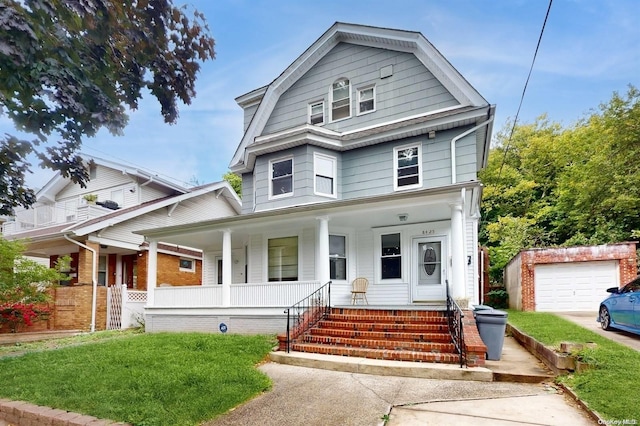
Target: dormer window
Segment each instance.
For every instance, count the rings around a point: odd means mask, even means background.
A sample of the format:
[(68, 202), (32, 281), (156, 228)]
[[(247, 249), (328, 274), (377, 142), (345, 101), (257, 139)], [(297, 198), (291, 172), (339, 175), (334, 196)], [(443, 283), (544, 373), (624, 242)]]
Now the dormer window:
[(293, 195), (293, 161), (292, 157), (287, 159), (275, 160), (270, 162), (270, 168), (271, 172), (270, 177), (270, 197), (275, 198)]
[(350, 88), (350, 81), (347, 79), (340, 79), (333, 83), (331, 95), (332, 100), (331, 103), (331, 121), (334, 121), (351, 117)]
[(313, 125), (320, 125), (324, 124), (324, 102), (322, 101), (309, 104), (309, 123)]
[(375, 111), (375, 86), (364, 88), (358, 90), (358, 115), (369, 113)]

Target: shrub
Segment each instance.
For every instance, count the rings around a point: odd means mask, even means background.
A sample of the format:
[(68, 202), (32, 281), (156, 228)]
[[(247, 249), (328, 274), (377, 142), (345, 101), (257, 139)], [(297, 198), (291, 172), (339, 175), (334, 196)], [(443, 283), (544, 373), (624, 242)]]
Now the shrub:
[(31, 303), (27, 304), (23, 303), (5, 303), (0, 306), (0, 328), (6, 324), (8, 325), (12, 333), (16, 333), (21, 325), (32, 326), (34, 321), (43, 320), (48, 318), (51, 312), (50, 308), (45, 304), (37, 304)]
[(501, 309), (507, 309), (509, 306), (508, 300), (509, 298), (508, 292), (503, 288), (496, 288), (489, 291), (486, 295), (485, 304), (486, 304), (494, 308)]

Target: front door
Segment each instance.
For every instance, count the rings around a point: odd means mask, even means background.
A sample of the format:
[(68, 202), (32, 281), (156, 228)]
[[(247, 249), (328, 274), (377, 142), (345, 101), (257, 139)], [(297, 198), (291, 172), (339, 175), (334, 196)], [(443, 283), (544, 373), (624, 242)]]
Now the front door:
[(446, 252), (445, 237), (431, 237), (429, 238), (414, 238), (412, 246), (412, 302), (438, 301), (442, 301), (446, 299), (446, 289), (445, 285), (446, 269), (445, 254)]

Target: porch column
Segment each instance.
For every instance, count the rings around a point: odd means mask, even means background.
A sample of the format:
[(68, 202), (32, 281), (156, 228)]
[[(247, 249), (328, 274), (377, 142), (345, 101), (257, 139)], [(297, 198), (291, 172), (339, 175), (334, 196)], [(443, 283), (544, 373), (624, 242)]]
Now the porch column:
[[(459, 302), (466, 298), (465, 277), (465, 261), (464, 244), (463, 221), (463, 213), (462, 204), (458, 203), (450, 204), (451, 212), (451, 251), (452, 255), (451, 268), (451, 276), (450, 289), (452, 297)], [(462, 303), (461, 307), (466, 308), (468, 304)]]
[(232, 259), (231, 236), (231, 230), (226, 228), (223, 232), (222, 257), (222, 306), (227, 307), (231, 306), (230, 295), (230, 287), (232, 279)]
[(316, 280), (320, 281), (321, 284), (324, 284), (330, 280), (330, 273), (329, 258), (330, 254), (329, 243), (328, 217), (318, 217), (318, 226), (317, 228), (318, 232), (316, 252), (316, 265), (315, 272)]
[(147, 269), (147, 306), (152, 307), (154, 306), (154, 292), (157, 285), (157, 263), (158, 245), (156, 240), (151, 240), (148, 245), (147, 262), (148, 260)]

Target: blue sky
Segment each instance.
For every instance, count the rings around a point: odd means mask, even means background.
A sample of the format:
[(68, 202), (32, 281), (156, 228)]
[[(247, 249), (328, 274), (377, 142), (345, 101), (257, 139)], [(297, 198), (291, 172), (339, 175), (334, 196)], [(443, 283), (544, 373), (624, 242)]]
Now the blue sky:
[[(184, 182), (195, 179), (200, 183), (219, 181), (228, 168), (229, 161), (242, 136), (242, 109), (235, 103), (234, 98), (271, 82), (336, 21), (417, 31), (421, 32), (489, 102), (497, 105), (495, 132), (503, 127), (507, 119), (515, 116), (520, 98), (548, 5), (548, 0), (458, 0), (332, 1), (313, 2), (298, 0), (190, 0), (190, 4), (205, 14), (216, 43), (217, 58), (203, 65), (196, 87), (197, 96), (190, 106), (181, 106), (178, 124), (170, 126), (163, 123), (157, 102), (150, 95), (144, 98), (137, 111), (132, 112), (123, 136), (116, 137), (103, 130), (94, 138), (84, 140), (83, 152), (100, 157), (141, 167)], [(614, 90), (624, 94), (629, 83), (640, 88), (640, 3), (635, 0), (555, 0), (553, 4), (520, 115), (519, 122), (532, 122), (539, 114), (547, 113), (550, 119), (570, 125), (603, 102), (609, 100)], [(35, 167), (29, 182), (34, 186), (43, 185), (53, 174)], [(0, 133), (14, 132), (12, 125), (5, 117), (0, 117)]]

